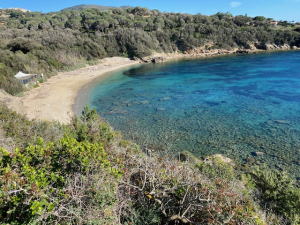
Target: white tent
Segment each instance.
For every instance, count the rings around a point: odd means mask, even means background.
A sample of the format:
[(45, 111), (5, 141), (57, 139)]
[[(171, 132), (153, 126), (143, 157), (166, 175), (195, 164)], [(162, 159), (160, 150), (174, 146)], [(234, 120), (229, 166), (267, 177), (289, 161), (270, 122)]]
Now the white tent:
[(15, 78), (20, 79), (32, 76), (31, 74), (26, 74), (20, 71), (15, 75)]

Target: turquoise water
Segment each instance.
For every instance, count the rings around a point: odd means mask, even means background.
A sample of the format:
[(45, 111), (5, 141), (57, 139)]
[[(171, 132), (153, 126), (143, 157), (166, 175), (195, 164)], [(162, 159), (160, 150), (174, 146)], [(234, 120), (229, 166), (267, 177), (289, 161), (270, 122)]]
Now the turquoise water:
[(133, 140), (142, 146), (159, 151), (179, 152), (186, 150), (191, 152), (200, 157), (220, 153), (234, 159), (240, 164), (246, 167), (255, 164), (265, 163), (275, 168), (287, 170), (299, 178), (300, 164), (300, 52), (296, 51), (231, 56), (177, 61), (158, 64), (148, 64), (117, 72), (101, 82), (91, 91), (89, 105), (97, 110), (116, 130), (120, 130), (126, 138)]

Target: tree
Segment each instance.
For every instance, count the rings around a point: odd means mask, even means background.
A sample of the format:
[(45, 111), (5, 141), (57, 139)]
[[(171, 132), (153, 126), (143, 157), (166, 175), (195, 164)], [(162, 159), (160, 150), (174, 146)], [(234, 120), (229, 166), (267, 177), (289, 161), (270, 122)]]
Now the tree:
[(65, 24), (65, 27), (68, 28), (75, 29), (79, 29), (81, 26), (81, 20), (82, 20), (81, 16), (75, 13), (72, 13), (69, 17)]
[(41, 46), (40, 44), (33, 40), (25, 38), (17, 38), (13, 40), (8, 44), (8, 47), (14, 52), (21, 51), (25, 54), (32, 50), (33, 49), (35, 49)]
[(250, 17), (239, 15), (241, 16), (238, 16), (234, 17), (234, 23), (239, 26), (242, 27), (240, 26), (245, 26), (250, 25), (250, 23), (252, 19)]
[(101, 30), (103, 33), (105, 29), (109, 27), (109, 22), (103, 19), (100, 19), (98, 20), (97, 21), (93, 23), (92, 27), (96, 30)]
[(253, 20), (258, 21), (264, 21), (267, 19), (263, 16), (257, 16), (253, 18)]
[(47, 30), (51, 28), (51, 26), (49, 22), (47, 21), (43, 22), (42, 22), (38, 24), (38, 29), (45, 30)]
[(134, 15), (143, 16), (147, 16), (151, 14), (151, 12), (148, 8), (136, 7), (134, 8), (126, 10), (128, 11), (128, 12), (133, 14)]
[(10, 16), (12, 18), (16, 19), (20, 19), (24, 17), (25, 16), (23, 12), (19, 10), (18, 10), (10, 9), (12, 10), (8, 10), (7, 12)]
[(144, 30), (145, 26), (146, 28), (147, 22), (143, 20), (139, 20), (134, 22), (134, 26), (137, 28), (139, 28), (143, 30)]

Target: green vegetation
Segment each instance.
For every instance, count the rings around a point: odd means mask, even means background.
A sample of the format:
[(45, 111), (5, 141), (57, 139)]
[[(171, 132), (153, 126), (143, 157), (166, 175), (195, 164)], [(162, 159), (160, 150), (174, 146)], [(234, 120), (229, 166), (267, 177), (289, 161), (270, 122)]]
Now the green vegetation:
[[(286, 173), (261, 167), (250, 168), (242, 174), (232, 165), (224, 162), (222, 158), (215, 156), (203, 161), (186, 152), (178, 157), (145, 152), (134, 143), (124, 140), (121, 134), (112, 130), (108, 123), (99, 118), (96, 111), (85, 108), (80, 118), (75, 117), (70, 125), (46, 121), (30, 121), (23, 116), (9, 110), (1, 102), (0, 107), (0, 224), (175, 224), (300, 224), (300, 192), (299, 181), (292, 180)], [(248, 49), (254, 43), (300, 46), (300, 28), (285, 21), (280, 21), (277, 26), (270, 25), (272, 19), (263, 17), (233, 16), (229, 13), (218, 13), (212, 16), (166, 13), (139, 7), (111, 8), (103, 11), (93, 8), (79, 7), (80, 10), (69, 10), (53, 13), (24, 12), (13, 10), (6, 10), (7, 18), (1, 16), (0, 37), (0, 88), (12, 94), (23, 92), (23, 86), (12, 76), (20, 70), (26, 73), (42, 73), (46, 75), (41, 82), (60, 71), (64, 71), (97, 64), (99, 59), (107, 56), (140, 57), (148, 56), (153, 52), (184, 52), (198, 47), (230, 49), (235, 48)]]
[(111, 130), (110, 126), (97, 116), (97, 112), (86, 107), (79, 118), (75, 117), (71, 125), (63, 125), (53, 122), (30, 121), (1, 105), (0, 110), (1, 131), (2, 135), (0, 153), (0, 223), (5, 224), (194, 224), (299, 224), (300, 190), (296, 183), (284, 173), (260, 168), (253, 168), (251, 172), (239, 176), (231, 164), (225, 163), (222, 157), (213, 156), (204, 161), (194, 157), (189, 153), (182, 153), (178, 159), (172, 156), (151, 154), (150, 156), (142, 152), (137, 145), (123, 139), (120, 133)]
[(0, 63), (0, 81), (1, 79), (0, 85), (0, 89), (4, 89), (5, 90), (9, 93), (11, 94), (15, 94), (23, 91), (23, 88), (20, 82), (17, 82), (13, 75), (14, 74), (12, 69), (8, 67), (3, 63)]
[(207, 46), (207, 49), (214, 49), (251, 48), (255, 42), (260, 44), (256, 46), (264, 46), (260, 43), (282, 45), (287, 44), (291, 46), (300, 46), (300, 37), (299, 26), (285, 21), (280, 21), (278, 26), (271, 25), (272, 19), (261, 16), (251, 17), (239, 15), (234, 17), (229, 13), (218, 13), (211, 16), (183, 14), (177, 13), (167, 13), (140, 7), (106, 8), (97, 9), (93, 6), (85, 5), (58, 12), (47, 13), (31, 12), (24, 13), (17, 10), (5, 10), (8, 17), (1, 17), (1, 21), (5, 24), (0, 26), (0, 74), (1, 82), (0, 87), (12, 95), (23, 91), (22, 86), (12, 77), (19, 71), (38, 74), (43, 73), (48, 77), (54, 75), (59, 71), (73, 70), (86, 65), (88, 62), (95, 61), (108, 56), (145, 57), (154, 52), (184, 52), (195, 48)]
[(255, 167), (250, 173), (253, 181), (255, 185), (259, 191), (259, 196), (261, 201), (270, 209), (289, 218), (296, 224), (300, 224), (300, 192), (299, 183), (297, 183), (288, 176), (285, 172), (281, 172), (277, 170), (271, 172), (267, 167), (263, 168)]

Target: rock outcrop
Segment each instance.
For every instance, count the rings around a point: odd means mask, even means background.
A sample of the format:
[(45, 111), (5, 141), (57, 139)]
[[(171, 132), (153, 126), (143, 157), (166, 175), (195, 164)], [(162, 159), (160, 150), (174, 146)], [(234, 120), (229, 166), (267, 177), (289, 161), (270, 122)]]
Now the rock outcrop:
[(153, 57), (151, 61), (154, 63), (163, 62), (164, 60), (164, 58), (162, 57), (154, 57), (154, 59)]
[(166, 59), (166, 57), (162, 56), (149, 56), (141, 58), (142, 62), (148, 63), (150, 62), (155, 63), (164, 62)]
[(191, 49), (189, 49), (183, 52), (163, 53), (155, 53), (150, 56), (148, 56), (136, 59), (136, 60), (140, 60), (141, 62), (148, 63), (152, 62), (153, 63), (158, 63), (167, 61), (171, 59), (181, 58), (200, 57), (206, 57), (222, 55), (233, 54), (254, 54), (260, 51), (268, 51), (281, 50), (300, 49), (295, 46), (290, 46), (286, 44), (283, 45), (267, 44), (263, 42), (259, 42), (255, 43), (250, 43), (246, 46), (242, 48), (234, 48), (230, 50), (222, 49), (214, 49), (212, 43), (207, 44), (204, 46)]
[(250, 52), (246, 50), (237, 50), (236, 53), (241, 54), (248, 54)]
[(254, 45), (257, 49), (268, 50), (287, 50), (292, 48), (290, 46), (286, 44), (280, 45), (273, 44), (259, 43), (254, 43)]
[(236, 50), (228, 51), (230, 50), (220, 49), (211, 49), (209, 50), (202, 47), (198, 48), (197, 48), (189, 50), (185, 52), (186, 55), (195, 56), (213, 56), (218, 55), (233, 54)]

